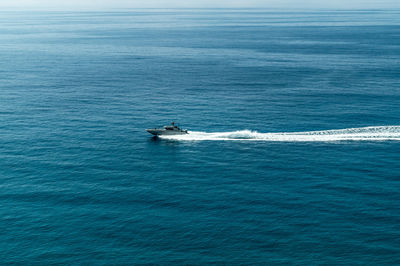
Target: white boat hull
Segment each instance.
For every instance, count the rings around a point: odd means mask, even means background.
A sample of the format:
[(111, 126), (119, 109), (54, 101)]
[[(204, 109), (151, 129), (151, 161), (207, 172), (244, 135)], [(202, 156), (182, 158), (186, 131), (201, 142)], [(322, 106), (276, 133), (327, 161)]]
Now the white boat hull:
[(154, 128), (156, 129), (146, 129), (147, 132), (151, 134), (156, 136), (163, 135), (179, 135), (188, 134), (187, 130), (172, 130), (160, 129)]

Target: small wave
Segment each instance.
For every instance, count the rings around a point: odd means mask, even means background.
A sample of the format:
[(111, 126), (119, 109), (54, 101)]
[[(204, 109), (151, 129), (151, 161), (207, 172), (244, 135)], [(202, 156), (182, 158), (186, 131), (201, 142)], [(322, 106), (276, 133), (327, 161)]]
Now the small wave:
[(206, 140), (211, 141), (233, 141), (237, 140), (244, 141), (264, 141), (287, 142), (321, 142), (344, 141), (378, 141), (393, 140), (400, 141), (400, 126), (375, 126), (373, 127), (351, 128), (346, 129), (317, 131), (295, 132), (267, 133), (260, 133), (256, 131), (245, 130), (229, 132), (219, 132), (211, 133), (195, 131), (189, 131), (190, 134), (170, 136), (162, 136), (160, 138), (187, 141), (202, 141)]

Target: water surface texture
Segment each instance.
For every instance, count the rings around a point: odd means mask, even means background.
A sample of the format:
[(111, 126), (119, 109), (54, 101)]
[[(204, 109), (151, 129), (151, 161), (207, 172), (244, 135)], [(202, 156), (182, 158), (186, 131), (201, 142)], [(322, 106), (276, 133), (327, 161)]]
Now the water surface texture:
[[(110, 12), (0, 12), (0, 259), (1, 263), (62, 264), (182, 264), (308, 265), (313, 264), (400, 265), (400, 10), (338, 11), (219, 10), (130, 10)], [(186, 136), (153, 139), (144, 129), (167, 124), (174, 120), (191, 132)]]

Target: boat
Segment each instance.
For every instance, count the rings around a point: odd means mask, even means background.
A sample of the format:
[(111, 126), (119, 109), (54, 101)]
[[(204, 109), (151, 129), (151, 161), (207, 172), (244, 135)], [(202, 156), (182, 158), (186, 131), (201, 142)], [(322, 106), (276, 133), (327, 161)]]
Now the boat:
[(147, 132), (151, 134), (156, 136), (163, 135), (179, 135), (188, 134), (188, 130), (184, 130), (175, 125), (175, 122), (172, 122), (170, 126), (165, 126), (162, 128), (158, 128), (146, 129)]

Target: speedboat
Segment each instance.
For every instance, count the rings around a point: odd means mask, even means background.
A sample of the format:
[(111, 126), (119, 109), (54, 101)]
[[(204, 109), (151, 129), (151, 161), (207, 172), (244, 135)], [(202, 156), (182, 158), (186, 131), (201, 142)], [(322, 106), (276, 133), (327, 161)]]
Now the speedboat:
[(170, 126), (165, 126), (162, 128), (160, 128), (146, 129), (146, 131), (153, 135), (157, 136), (162, 135), (179, 135), (188, 134), (188, 131), (182, 129), (177, 126), (176, 126), (174, 122), (172, 122)]

